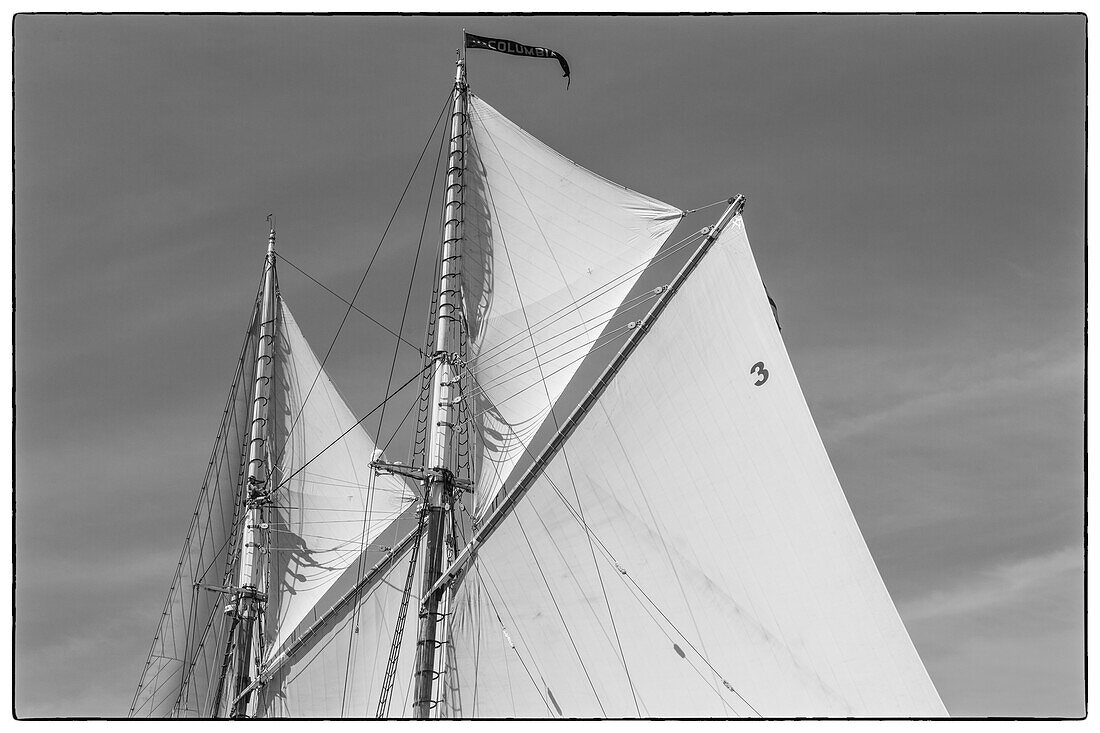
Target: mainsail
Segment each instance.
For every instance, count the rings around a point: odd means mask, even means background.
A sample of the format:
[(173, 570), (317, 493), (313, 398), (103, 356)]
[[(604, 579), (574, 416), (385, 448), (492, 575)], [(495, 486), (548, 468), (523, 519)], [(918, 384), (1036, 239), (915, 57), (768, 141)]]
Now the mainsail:
[[(274, 368), (255, 369), (257, 394), (266, 394), (266, 485), (261, 500), (247, 482), (251, 367), (259, 358), (260, 307), (254, 312), (193, 524), (132, 709), (134, 715), (214, 716), (317, 717), (399, 716), (569, 718), (944, 716), (945, 710), (882, 582), (822, 444), (782, 340), (734, 199), (670, 287), (630, 296), (683, 215), (680, 210), (601, 178), (547, 147), (466, 90), (461, 60), (455, 85), (437, 330), (430, 330), (425, 369), (435, 386), (424, 392), (418, 435), (444, 436), (405, 465), (385, 461), (318, 361), (281, 298), (265, 284), (265, 311), (275, 312)], [(256, 660), (235, 653), (233, 632), (245, 598), (261, 609)], [(594, 385), (576, 385), (579, 364), (602, 345), (622, 343), (626, 344)], [(243, 552), (261, 553), (262, 588), (232, 587)], [(241, 536), (245, 501), (263, 501), (262, 549)], [(564, 395), (587, 388), (587, 397), (566, 419)], [(620, 329), (607, 325), (630, 310), (643, 315)], [(406, 614), (421, 622), (419, 631), (402, 634)], [(463, 464), (462, 447), (473, 444), (473, 464)], [(418, 575), (430, 550), (436, 569)]]

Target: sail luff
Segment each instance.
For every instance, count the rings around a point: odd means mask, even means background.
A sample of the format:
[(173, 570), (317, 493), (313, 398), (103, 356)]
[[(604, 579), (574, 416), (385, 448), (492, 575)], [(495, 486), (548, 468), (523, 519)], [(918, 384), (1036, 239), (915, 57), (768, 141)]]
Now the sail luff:
[(728, 223), (742, 211), (746, 199), (740, 194), (730, 199), (727, 207), (714, 226), (709, 228), (705, 238), (645, 317), (640, 321), (611, 362), (596, 380), (593, 386), (510, 491), (500, 493), (488, 507), (480, 523), (478, 532), (442, 574), (433, 591), (454, 580), (471, 557), (476, 546), (485, 541), (540, 474), (546, 465), (560, 449), (644, 337), (652, 325), (710, 249)]

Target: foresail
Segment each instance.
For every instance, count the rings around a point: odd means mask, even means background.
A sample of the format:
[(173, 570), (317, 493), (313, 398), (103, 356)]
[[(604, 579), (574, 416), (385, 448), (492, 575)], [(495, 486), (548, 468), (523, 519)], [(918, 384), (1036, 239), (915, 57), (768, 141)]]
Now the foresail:
[(339, 393), (301, 333), (286, 303), (280, 299), (274, 397), (271, 405), (272, 439), (277, 447), (277, 469), (274, 474), (276, 519), (270, 528), (270, 569), (266, 626), (268, 630), (268, 657), (277, 654), (302, 622), (317, 612), (316, 606), (347, 569), (361, 567), (360, 557), (377, 550), (383, 533), (413, 502), (414, 496), (400, 476), (375, 475), (370, 465), (377, 447)]
[(229, 596), (221, 590), (233, 585), (243, 484), (245, 476), (249, 427), (251, 368), (256, 352), (258, 320), (254, 310), (247, 333), (190, 527), (149, 656), (142, 673), (130, 715), (134, 717), (206, 717), (212, 714), (229, 622), (221, 609)]
[(679, 222), (680, 210), (596, 176), (542, 144), (471, 93), (469, 100), (470, 141), (464, 189), (463, 299), (469, 337), (469, 366), (473, 376), (475, 441), (480, 447), (475, 515), (484, 510), (527, 450), (538, 452), (530, 443), (582, 360), (591, 349), (645, 267)]
[(526, 494), (479, 547), (452, 600), (452, 661), (447, 712), (468, 717), (637, 717), (942, 716), (946, 713), (869, 554), (817, 432), (776, 326), (740, 218), (735, 218)]

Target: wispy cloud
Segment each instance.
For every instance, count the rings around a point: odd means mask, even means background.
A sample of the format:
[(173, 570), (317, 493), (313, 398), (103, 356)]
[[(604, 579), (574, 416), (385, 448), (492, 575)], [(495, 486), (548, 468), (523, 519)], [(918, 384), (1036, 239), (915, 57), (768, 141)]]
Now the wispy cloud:
[(1064, 354), (1051, 358), (1051, 350), (1041, 349), (1020, 353), (996, 355), (985, 364), (988, 370), (977, 373), (971, 368), (966, 373), (944, 370), (934, 374), (927, 374), (927, 367), (921, 367), (920, 373), (899, 379), (899, 384), (920, 385), (919, 391), (906, 390), (910, 395), (861, 415), (834, 423), (827, 432), (831, 441), (842, 441), (863, 435), (889, 423), (928, 416), (970, 402), (992, 399), (1007, 399), (1015, 394), (1034, 391), (1036, 382), (1036, 374), (1040, 374), (1046, 390), (1082, 381), (1083, 365), (1081, 353)]
[(1059, 575), (1083, 573), (1083, 549), (1079, 546), (1069, 546), (1056, 551), (997, 566), (985, 571), (967, 577), (950, 589), (938, 590), (899, 605), (903, 617), (909, 622), (970, 613), (1003, 605), (1020, 599), (1040, 585)]

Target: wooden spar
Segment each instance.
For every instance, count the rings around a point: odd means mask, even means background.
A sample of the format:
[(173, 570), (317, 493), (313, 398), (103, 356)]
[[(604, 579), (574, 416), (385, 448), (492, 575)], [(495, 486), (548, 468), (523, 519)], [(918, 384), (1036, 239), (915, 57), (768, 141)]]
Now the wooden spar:
[(519, 500), (573, 432), (680, 288), (695, 269), (726, 227), (744, 209), (745, 197), (739, 194), (729, 200), (729, 205), (713, 226), (704, 230), (706, 238), (688, 260), (645, 318), (641, 321), (585, 397), (510, 491), (502, 492), (490, 505), (480, 520), (480, 528), (430, 589), (432, 594), (438, 593), (457, 578), (476, 553), (476, 548), (488, 538), (507, 514), (508, 510)]
[(431, 413), (426, 463), (431, 475), (426, 481), (427, 520), (421, 553), (421, 600), (414, 680), (414, 718), (428, 719), (437, 705), (434, 696), (440, 591), (433, 591), (442, 569), (443, 538), (445, 510), (449, 506), (453, 475), (447, 453), (454, 426), (454, 401), (458, 378), (453, 356), (458, 349), (458, 330), (462, 309), (460, 297), (463, 182), (465, 165), (466, 89), (464, 59), (460, 56), (456, 66), (443, 217), (443, 235), (436, 331), (430, 398)]
[(235, 607), (233, 611), (237, 620), (237, 638), (234, 650), (234, 688), (231, 715), (234, 719), (247, 717), (249, 696), (243, 692), (249, 688), (252, 659), (252, 644), (257, 616), (260, 612), (263, 597), (261, 559), (263, 511), (266, 500), (267, 467), (266, 440), (268, 433), (268, 409), (272, 371), (275, 329), (275, 231), (273, 223), (269, 235), (265, 268), (258, 347), (255, 368), (249, 449), (245, 527), (243, 532)]

